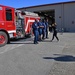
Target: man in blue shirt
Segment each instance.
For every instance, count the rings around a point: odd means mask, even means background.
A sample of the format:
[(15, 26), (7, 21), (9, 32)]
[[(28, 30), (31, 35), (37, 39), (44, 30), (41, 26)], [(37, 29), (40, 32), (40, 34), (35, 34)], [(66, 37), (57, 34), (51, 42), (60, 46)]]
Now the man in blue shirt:
[(36, 18), (35, 21), (32, 26), (33, 30), (34, 38), (34, 44), (38, 44), (38, 38), (39, 34), (38, 29), (39, 28), (38, 24), (38, 20)]
[(42, 31), (44, 27), (42, 21), (42, 19), (40, 19), (38, 23), (39, 27), (39, 41), (42, 41), (42, 37), (41, 39), (42, 36), (42, 32), (44, 31)]
[(43, 35), (42, 38), (44, 41), (46, 33), (46, 28), (45, 19), (43, 19), (42, 22), (43, 27), (42, 32)]
[(48, 40), (48, 19), (45, 20), (46, 30), (46, 37)]

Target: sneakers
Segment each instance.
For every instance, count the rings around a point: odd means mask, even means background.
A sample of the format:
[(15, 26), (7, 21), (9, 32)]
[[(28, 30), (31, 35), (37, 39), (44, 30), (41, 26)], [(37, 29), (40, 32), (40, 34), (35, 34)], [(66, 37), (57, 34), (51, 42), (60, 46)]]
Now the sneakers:
[(46, 39), (49, 39), (49, 37), (46, 37)]
[(57, 43), (59, 40), (58, 38)]
[[(53, 40), (50, 40), (51, 43)], [(58, 39), (57, 42), (59, 41)]]
[(38, 42), (34, 42), (34, 44), (38, 44)]

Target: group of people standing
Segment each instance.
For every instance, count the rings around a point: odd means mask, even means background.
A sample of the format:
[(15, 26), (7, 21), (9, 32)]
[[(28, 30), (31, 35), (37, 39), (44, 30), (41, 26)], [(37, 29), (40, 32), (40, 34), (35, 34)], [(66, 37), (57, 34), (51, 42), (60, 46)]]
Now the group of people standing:
[[(48, 19), (39, 19), (41, 20), (35, 19), (35, 21), (32, 26), (34, 37), (34, 44), (38, 44), (38, 41), (41, 41), (45, 39), (45, 38), (48, 39), (48, 30), (49, 24), (48, 23)], [(54, 37), (56, 37), (56, 38), (59, 42), (59, 40), (57, 36), (56, 23), (53, 23), (51, 26), (53, 30), (53, 36), (51, 41), (53, 41)]]

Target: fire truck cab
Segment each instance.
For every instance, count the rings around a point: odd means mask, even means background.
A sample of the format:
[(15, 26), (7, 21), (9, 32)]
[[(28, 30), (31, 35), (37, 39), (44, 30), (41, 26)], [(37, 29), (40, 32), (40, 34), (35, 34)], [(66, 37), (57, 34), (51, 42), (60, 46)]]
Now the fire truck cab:
[[(41, 18), (37, 15), (37, 14), (25, 11), (16, 10), (15, 8), (7, 6), (1, 5), (0, 6), (0, 47), (5, 45), (5, 44), (9, 43), (11, 38), (22, 38), (29, 34), (31, 34), (31, 26), (33, 22), (34, 22), (36, 18), (39, 19)], [(34, 14), (36, 15), (33, 15)]]

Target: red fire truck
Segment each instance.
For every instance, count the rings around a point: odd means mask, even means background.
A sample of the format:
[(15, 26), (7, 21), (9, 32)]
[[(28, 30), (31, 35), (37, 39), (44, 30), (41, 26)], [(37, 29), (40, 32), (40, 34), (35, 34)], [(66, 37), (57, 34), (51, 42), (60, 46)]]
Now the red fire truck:
[(37, 14), (25, 11), (16, 10), (15, 8), (7, 6), (1, 5), (0, 6), (0, 47), (5, 45), (5, 44), (9, 43), (11, 38), (22, 38), (26, 36), (27, 35), (31, 34), (31, 28), (32, 26), (31, 27), (32, 23), (36, 20), (34, 19), (40, 19), (40, 18)]

